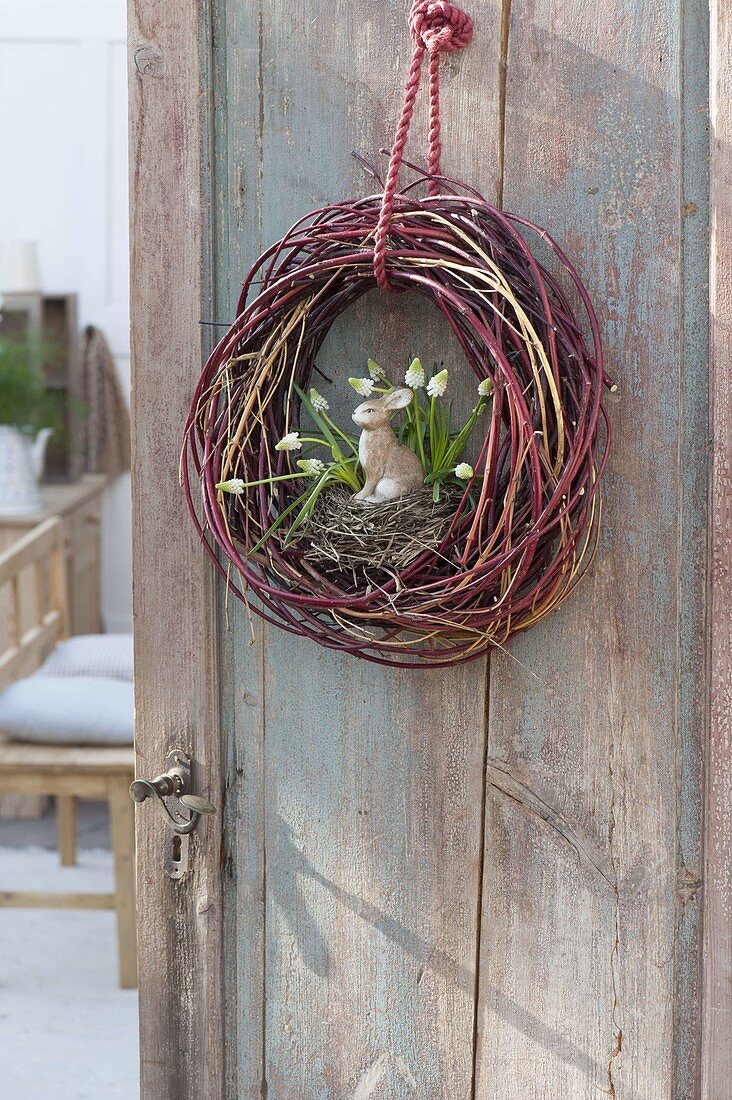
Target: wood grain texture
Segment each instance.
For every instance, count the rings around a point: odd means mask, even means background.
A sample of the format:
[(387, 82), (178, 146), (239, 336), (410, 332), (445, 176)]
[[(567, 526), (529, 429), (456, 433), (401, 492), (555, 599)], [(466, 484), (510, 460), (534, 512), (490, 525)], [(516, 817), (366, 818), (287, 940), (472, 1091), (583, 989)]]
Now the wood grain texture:
[[(223, 730), (228, 731), (225, 772), (226, 789), (223, 876), (225, 907), (225, 1088), (227, 1097), (260, 1097), (264, 1091), (264, 891), (265, 861), (264, 838), (264, 631), (252, 632), (246, 610), (219, 588), (220, 654), (220, 686)], [(258, 3), (230, 5), (226, 0), (216, 1), (205, 29), (209, 61), (208, 84), (211, 106), (207, 138), (210, 150), (209, 193), (212, 197), (206, 228), (209, 245), (212, 313), (218, 321), (229, 322), (233, 317), (243, 274), (262, 250), (261, 213), (261, 14)]]
[[(131, 0), (129, 7), (130, 85), (131, 269), (133, 405), (133, 487), (136, 738), (138, 775), (148, 778), (161, 772), (168, 750), (179, 746), (192, 755), (194, 789), (220, 807), (222, 801), (215, 650), (215, 624), (210, 573), (187, 517), (178, 485), (180, 430), (201, 364), (200, 318), (207, 313), (202, 202), (203, 173), (200, 35), (202, 4), (162, 0)], [(141, 1030), (141, 1087), (143, 1100), (215, 1100), (223, 1094), (222, 915), (220, 882), (221, 814), (208, 818), (190, 839), (190, 873), (174, 882), (162, 870), (172, 837), (158, 814), (147, 804), (137, 814), (138, 888)]]
[(131, 747), (50, 745), (14, 742), (2, 746), (2, 775), (13, 775), (28, 770), (41, 769), (49, 776), (61, 776), (71, 768), (81, 777), (96, 777), (103, 781), (110, 775), (120, 774), (126, 776), (135, 766)]
[(427, 673), (388, 676), (366, 664), (351, 670), (324, 654), (306, 654), (307, 643), (296, 642), (276, 648), (277, 662), (268, 673), (265, 788), (267, 795), (265, 838), (267, 857), (266, 994), (266, 1050), (269, 1091), (278, 1097), (369, 1095), (366, 1083), (376, 1075), (385, 1096), (436, 1095), (448, 1081), (456, 1096), (468, 1096), (471, 1086), (476, 943), (478, 908), (483, 745), (482, 687), (473, 668), (457, 670), (448, 678)]
[[(405, 675), (339, 657), (255, 623), (252, 646), (245, 611), (229, 605), (230, 630), (222, 639), (222, 707), (231, 737), (227, 778), (227, 1086), (232, 1096), (259, 1096), (266, 1085), (269, 1098), (438, 1095), (448, 1081), (455, 1096), (469, 1095), (472, 1086), (475, 970), (480, 881), (485, 662), (457, 672)], [(261, 246), (278, 238), (301, 213), (331, 199), (363, 194), (370, 182), (350, 155), (352, 148), (373, 157), (390, 140), (401, 102), (401, 85), (410, 50), (402, 3), (351, 3), (334, 22), (314, 1), (273, 2), (216, 4), (211, 32), (214, 82), (215, 274), (218, 316), (232, 307), (242, 276)], [(414, 296), (385, 299), (373, 294), (333, 328), (320, 361), (336, 382), (328, 399), (350, 412), (346, 376), (363, 371), (368, 354), (397, 366), (418, 351), (427, 362), (443, 358), (452, 371), (454, 391), (472, 395), (472, 383), (443, 327)], [(493, 193), (497, 174), (497, 38), (492, 31), (498, 7), (482, 2), (473, 11), (485, 34), (481, 49), (445, 63), (446, 162)], [(421, 160), (424, 149), (424, 111), (419, 114), (410, 151)]]
[[(609, 0), (599, 8), (582, 0), (471, 2), (477, 32), (471, 49), (444, 62), (445, 167), (550, 227), (578, 263), (597, 303), (620, 395), (612, 409), (616, 439), (607, 485), (606, 527), (597, 566), (575, 598), (493, 663), (487, 699), (484, 663), (440, 674), (381, 671), (262, 626), (216, 595), (193, 538), (166, 535), (188, 530), (177, 496), (158, 487), (175, 481), (173, 446), (199, 366), (198, 316), (229, 322), (241, 277), (258, 251), (308, 209), (367, 189), (350, 149), (370, 154), (391, 139), (410, 49), (402, 0), (359, 1), (332, 10), (314, 0), (219, 0), (199, 6), (135, 0), (132, 4), (133, 276), (136, 378), (136, 597), (141, 773), (154, 772), (177, 739), (205, 766), (199, 782), (216, 802), (220, 773), (216, 691), (227, 736), (223, 837), (214, 819), (192, 843), (193, 872), (176, 885), (159, 872), (166, 839), (153, 816), (139, 814), (144, 1099), (261, 1097), (277, 1100), (405, 1100), (412, 1097), (583, 1100), (605, 1093), (618, 1100), (690, 1100), (700, 1094), (700, 1000), (701, 766), (704, 726), (706, 298), (705, 10), (701, 0)], [(721, 1100), (730, 1074), (730, 1049), (712, 1040), (712, 1013), (730, 1013), (729, 996), (729, 588), (730, 502), (729, 398), (720, 354), (716, 386), (715, 595), (709, 858), (706, 1099)], [(372, 294), (332, 329), (321, 364), (341, 384), (367, 356), (400, 362), (414, 352), (447, 362), (455, 390), (468, 386), (449, 338), (413, 295), (383, 300)], [(717, 230), (726, 241), (727, 117), (719, 107)], [(725, 258), (715, 258), (715, 301), (728, 313), (731, 281)], [(219, 841), (223, 841), (225, 998), (220, 985)], [(410, 152), (421, 157), (425, 116), (419, 114)], [(720, 67), (717, 103), (729, 101), (729, 70)], [(728, 17), (717, 11), (717, 39), (728, 50)], [(718, 355), (728, 325), (715, 314)]]
[(77, 799), (72, 796), (61, 796), (56, 798), (56, 819), (57, 839), (60, 862), (61, 866), (75, 866), (77, 857)]
[(707, 763), (706, 801), (705, 1002), (703, 1100), (714, 1100), (727, 1094), (732, 1073), (732, 378), (730, 368), (730, 351), (732, 332), (732, 134), (732, 10), (720, 0), (713, 0), (711, 7), (710, 91), (711, 203), (711, 288), (710, 301), (711, 345), (710, 383), (711, 391), (712, 477), (711, 504), (711, 575), (710, 736)]
[[(0, 909), (9, 908), (80, 909), (115, 909), (115, 895), (103, 893), (98, 894), (62, 892), (52, 893), (11, 891), (3, 889), (0, 893)], [(131, 987), (123, 984), (123, 988)]]
[(681, 21), (680, 117), (682, 150), (681, 173), (681, 294), (680, 298), (681, 350), (679, 376), (679, 480), (680, 532), (678, 591), (678, 676), (682, 687), (677, 700), (678, 738), (678, 829), (675, 961), (674, 1086), (677, 1096), (700, 1096), (702, 1067), (704, 820), (704, 774), (707, 749), (709, 660), (708, 643), (709, 525), (709, 361), (710, 341), (709, 318), (709, 9), (707, 0), (688, 0), (680, 5)]
[(699, 1095), (699, 999), (700, 773), (703, 738), (706, 416), (704, 97), (698, 93), (706, 63), (703, 10), (693, 8), (702, 30), (688, 26), (682, 54), (682, 5), (672, 1), (648, 6), (625, 0), (590, 6), (581, 0), (512, 1), (508, 48), (504, 204), (548, 226), (578, 265), (599, 309), (611, 372), (619, 382), (620, 396), (611, 409), (615, 438), (607, 481), (604, 536), (593, 573), (570, 602), (511, 647), (515, 662), (499, 657), (492, 664), (478, 1044), (478, 1096), (483, 1100), (523, 1100), (530, 1096), (582, 1100), (599, 1094), (643, 1100)]

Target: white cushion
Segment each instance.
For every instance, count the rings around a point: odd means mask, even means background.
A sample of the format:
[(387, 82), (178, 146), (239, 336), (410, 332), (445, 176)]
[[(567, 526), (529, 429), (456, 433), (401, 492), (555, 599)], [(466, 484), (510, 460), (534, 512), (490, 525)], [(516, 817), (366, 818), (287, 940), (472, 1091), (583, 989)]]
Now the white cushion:
[(0, 733), (9, 739), (28, 742), (68, 744), (131, 744), (133, 740), (133, 687), (131, 683), (111, 678), (79, 676), (34, 676), (16, 682), (0, 694)]
[(133, 636), (129, 634), (98, 634), (76, 636), (60, 641), (36, 674), (46, 676), (81, 676), (111, 678), (129, 681), (133, 680)]

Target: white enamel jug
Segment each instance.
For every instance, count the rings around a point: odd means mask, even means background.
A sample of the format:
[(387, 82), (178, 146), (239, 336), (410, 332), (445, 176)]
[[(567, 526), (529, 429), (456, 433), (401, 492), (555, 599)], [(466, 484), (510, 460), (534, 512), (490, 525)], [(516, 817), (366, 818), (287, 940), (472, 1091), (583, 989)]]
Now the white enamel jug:
[(0, 516), (13, 517), (28, 515), (41, 510), (42, 504), (39, 482), (43, 469), (46, 446), (53, 429), (42, 428), (35, 438), (15, 426), (0, 424)]

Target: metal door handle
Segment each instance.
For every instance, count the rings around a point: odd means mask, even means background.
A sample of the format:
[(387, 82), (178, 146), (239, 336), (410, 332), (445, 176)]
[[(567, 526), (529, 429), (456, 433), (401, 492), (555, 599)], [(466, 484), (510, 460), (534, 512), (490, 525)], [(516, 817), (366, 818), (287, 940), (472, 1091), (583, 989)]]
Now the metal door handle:
[[(191, 777), (191, 759), (183, 750), (173, 750), (169, 755), (167, 761), (167, 770), (152, 780), (137, 779), (130, 785), (130, 795), (134, 802), (142, 803), (149, 798), (154, 798), (164, 819), (175, 834), (184, 835), (191, 833), (195, 827), (201, 815), (216, 813), (215, 807), (203, 797), (190, 793)], [(175, 809), (171, 810), (164, 799), (168, 797), (175, 797), (180, 805), (189, 811), (190, 816), (184, 817)]]

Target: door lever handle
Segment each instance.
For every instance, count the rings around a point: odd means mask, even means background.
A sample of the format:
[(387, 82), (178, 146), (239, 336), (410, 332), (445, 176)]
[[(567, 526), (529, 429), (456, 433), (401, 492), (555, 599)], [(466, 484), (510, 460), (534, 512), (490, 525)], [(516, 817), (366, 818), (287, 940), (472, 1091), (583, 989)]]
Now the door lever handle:
[[(152, 780), (137, 779), (130, 785), (130, 795), (134, 802), (141, 803), (151, 797), (158, 806), (163, 818), (175, 834), (184, 835), (191, 833), (202, 815), (216, 813), (215, 807), (203, 797), (190, 793), (191, 777), (191, 759), (183, 750), (172, 750), (167, 759), (167, 770)], [(190, 812), (186, 818), (175, 808), (171, 809), (164, 800), (169, 797), (175, 797), (180, 805)]]

